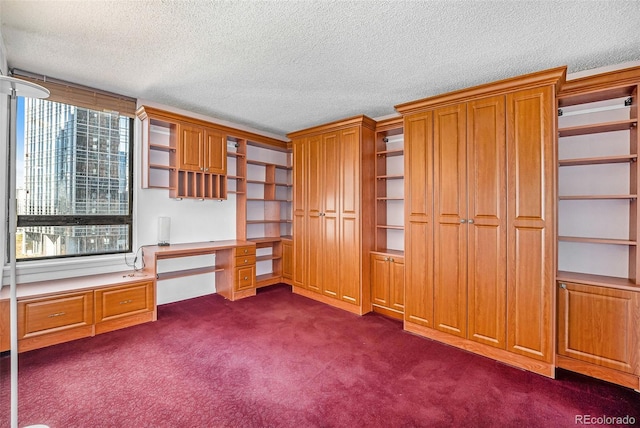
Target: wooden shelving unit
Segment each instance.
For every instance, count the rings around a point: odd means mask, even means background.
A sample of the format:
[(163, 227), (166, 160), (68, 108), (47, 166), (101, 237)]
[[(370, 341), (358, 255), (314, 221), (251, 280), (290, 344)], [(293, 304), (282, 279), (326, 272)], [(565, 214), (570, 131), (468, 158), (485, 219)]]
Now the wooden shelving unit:
[(376, 162), (375, 166), (376, 188), (376, 206), (375, 211), (376, 225), (375, 248), (376, 252), (395, 251), (404, 251), (404, 168), (403, 125), (402, 118), (399, 117), (379, 122), (376, 127)]
[(249, 141), (246, 154), (245, 186), (243, 198), (245, 204), (244, 233), (247, 240), (256, 243), (257, 250), (256, 265), (257, 272), (256, 287), (268, 286), (282, 281), (283, 269), (283, 258), (282, 239), (292, 235), (292, 175), (291, 154), (287, 151), (269, 149), (262, 146), (253, 146)]
[(558, 287), (557, 366), (640, 390), (640, 328), (637, 321), (640, 316), (640, 252), (637, 247), (640, 228), (638, 201), (640, 173), (638, 169), (638, 99), (640, 84), (640, 67), (567, 81), (558, 97), (559, 116), (558, 143), (558, 271), (556, 277)]

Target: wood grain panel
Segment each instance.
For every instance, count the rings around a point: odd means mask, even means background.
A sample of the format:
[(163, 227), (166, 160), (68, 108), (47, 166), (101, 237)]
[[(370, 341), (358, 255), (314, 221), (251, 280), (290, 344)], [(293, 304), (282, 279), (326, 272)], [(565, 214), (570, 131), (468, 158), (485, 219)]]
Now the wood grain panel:
[(433, 112), (427, 112), (404, 117), (404, 166), (405, 182), (405, 304), (404, 321), (427, 327), (433, 327), (433, 193)]
[(361, 288), (360, 279), (361, 264), (360, 255), (359, 223), (357, 219), (349, 216), (341, 216), (340, 223), (340, 255), (338, 264), (330, 264), (326, 267), (330, 269), (332, 266), (339, 267), (340, 277), (339, 281), (340, 289), (340, 298), (345, 301), (358, 305), (360, 304), (360, 292)]
[(324, 185), (323, 180), (323, 158), (324, 154), (322, 138), (319, 136), (308, 139), (308, 174), (306, 178), (307, 199), (306, 214), (306, 238), (307, 236), (305, 265), (307, 272), (305, 280), (308, 289), (317, 292), (321, 292), (322, 286), (322, 277), (324, 246), (324, 223), (322, 218)]
[(143, 283), (95, 290), (95, 322), (97, 323), (143, 312), (152, 312), (155, 302), (152, 282), (147, 282)]
[(469, 217), (474, 223), (469, 224), (468, 251), (468, 338), (492, 346), (503, 349), (506, 345), (506, 270), (506, 137), (505, 96), (497, 96), (470, 102), (467, 107), (468, 115), (468, 183)]
[(52, 297), (38, 298), (18, 301), (18, 338), (23, 339), (35, 336), (92, 325), (94, 321), (93, 291), (80, 293), (65, 294)]
[(372, 303), (380, 306), (389, 307), (390, 303), (389, 270), (388, 256), (385, 256), (377, 254), (370, 254), (371, 262), (371, 295)]
[(295, 286), (306, 288), (307, 278), (306, 279), (307, 265), (307, 244), (308, 240), (307, 233), (307, 201), (306, 199), (308, 192), (305, 191), (308, 181), (308, 164), (309, 160), (307, 154), (309, 144), (306, 138), (293, 141), (293, 226), (293, 282)]
[(227, 158), (226, 154), (227, 150), (227, 136), (212, 129), (206, 129), (205, 132), (205, 164), (204, 162), (205, 171), (216, 174), (226, 174), (227, 168)]
[(9, 300), (0, 300), (0, 352), (10, 350), (10, 306)]
[(508, 267), (507, 278), (507, 350), (551, 363), (555, 354), (553, 336), (555, 297), (554, 277), (555, 273), (555, 196), (556, 158), (553, 141), (556, 130), (555, 103), (552, 86), (514, 92), (507, 95), (507, 123), (508, 191), (507, 248)]
[(182, 122), (179, 126), (180, 136), (178, 144), (178, 149), (179, 169), (185, 170), (200, 171), (204, 164), (204, 132), (203, 128), (190, 125)]
[(404, 312), (405, 291), (404, 282), (404, 275), (405, 269), (404, 258), (393, 256), (390, 265), (389, 280), (390, 284), (389, 303), (390, 308), (399, 311)]
[(558, 354), (610, 368), (630, 373), (637, 373), (638, 357), (638, 313), (640, 313), (640, 298), (637, 292), (604, 288), (571, 283), (563, 283), (558, 295)]
[(466, 115), (465, 104), (440, 108), (434, 112), (434, 135), (433, 139), (434, 155), (434, 309), (435, 328), (462, 337), (466, 337), (467, 313), (467, 235), (466, 142)]

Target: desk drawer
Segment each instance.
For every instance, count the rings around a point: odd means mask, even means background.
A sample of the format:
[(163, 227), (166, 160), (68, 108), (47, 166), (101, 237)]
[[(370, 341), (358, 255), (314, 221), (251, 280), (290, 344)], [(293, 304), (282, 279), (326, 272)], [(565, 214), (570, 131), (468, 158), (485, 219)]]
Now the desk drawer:
[(255, 287), (255, 265), (245, 267), (237, 268), (236, 271), (236, 279), (235, 283), (236, 291), (239, 291), (249, 289)]
[(256, 253), (256, 246), (252, 245), (250, 246), (236, 247), (235, 250), (235, 256), (237, 257), (251, 255), (255, 255)]
[(245, 256), (240, 256), (236, 257), (236, 267), (241, 267), (246, 266), (255, 265), (256, 261), (256, 256), (254, 255), (249, 255)]
[(95, 290), (95, 301), (96, 323), (102, 322), (139, 313), (153, 311), (154, 301), (152, 281), (134, 284)]
[(93, 325), (93, 291), (81, 293), (67, 294), (50, 297), (31, 299), (18, 302), (18, 334), (20, 340), (31, 337), (81, 327)]

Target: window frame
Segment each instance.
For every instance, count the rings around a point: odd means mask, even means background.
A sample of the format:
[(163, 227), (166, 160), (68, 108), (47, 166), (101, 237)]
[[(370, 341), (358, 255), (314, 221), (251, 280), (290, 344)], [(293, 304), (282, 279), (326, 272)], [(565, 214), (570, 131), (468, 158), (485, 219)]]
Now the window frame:
[[(128, 144), (128, 166), (127, 170), (128, 214), (84, 214), (62, 215), (23, 215), (17, 214), (17, 228), (34, 227), (98, 226), (128, 226), (127, 244), (125, 248), (109, 251), (30, 257), (22, 257), (17, 259), (17, 263), (50, 260), (58, 260), (70, 258), (80, 258), (131, 253), (134, 245), (133, 241), (134, 235), (134, 169), (135, 161), (134, 157), (135, 125), (134, 117), (127, 112), (117, 112), (120, 118), (127, 118), (129, 127)], [(107, 111), (111, 110), (98, 105), (88, 105), (82, 102), (75, 102), (73, 97), (65, 98), (55, 98), (46, 100), (85, 109), (97, 111), (103, 110)], [(100, 91), (78, 86), (65, 82), (66, 88), (71, 90), (73, 94), (81, 94), (90, 93), (94, 94), (98, 93), (103, 97), (108, 94)], [(115, 95), (114, 99), (121, 103), (124, 97)], [(50, 81), (38, 82), (44, 86), (51, 85)], [(7, 233), (7, 244), (11, 238), (11, 234)], [(53, 85), (60, 85), (59, 81)], [(17, 113), (14, 120), (18, 120)], [(18, 239), (16, 234), (13, 239)], [(25, 80), (37, 80), (31, 78)], [(129, 103), (133, 100), (128, 98)], [(13, 185), (17, 186), (17, 182)]]

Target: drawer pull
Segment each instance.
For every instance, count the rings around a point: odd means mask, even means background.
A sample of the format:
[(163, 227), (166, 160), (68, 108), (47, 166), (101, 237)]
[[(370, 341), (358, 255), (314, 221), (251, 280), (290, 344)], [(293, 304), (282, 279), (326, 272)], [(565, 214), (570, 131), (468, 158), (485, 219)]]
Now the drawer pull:
[(248, 263), (248, 259), (246, 259), (245, 258), (244, 263)]
[(246, 276), (245, 275), (244, 280), (248, 280), (248, 277)]
[(47, 316), (50, 318), (62, 316), (66, 314), (65, 312), (60, 312), (58, 313), (54, 313)]
[(124, 304), (128, 304), (133, 302), (133, 300), (129, 299), (124, 301), (119, 302), (119, 304), (123, 305)]
[(244, 253), (247, 254), (248, 253), (248, 249), (244, 249)]

